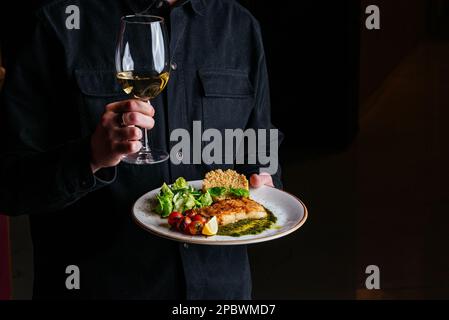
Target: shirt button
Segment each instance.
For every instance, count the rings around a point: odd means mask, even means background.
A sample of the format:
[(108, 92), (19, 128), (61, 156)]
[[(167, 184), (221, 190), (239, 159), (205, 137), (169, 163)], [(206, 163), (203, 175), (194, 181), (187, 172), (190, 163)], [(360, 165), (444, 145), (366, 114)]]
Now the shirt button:
[(177, 159), (180, 161), (184, 160), (183, 159), (183, 152), (182, 151), (178, 151), (176, 155)]
[(172, 62), (171, 64), (171, 68), (173, 71), (177, 70), (178, 66), (176, 62)]
[(186, 250), (187, 249), (189, 248), (189, 245), (186, 243), (184, 243), (183, 246)]

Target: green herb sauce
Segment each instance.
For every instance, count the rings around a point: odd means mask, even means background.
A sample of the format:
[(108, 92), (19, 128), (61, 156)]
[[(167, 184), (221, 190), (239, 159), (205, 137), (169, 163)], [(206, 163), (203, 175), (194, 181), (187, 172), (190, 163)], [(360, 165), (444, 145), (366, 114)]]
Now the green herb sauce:
[(274, 227), (274, 225), (277, 221), (277, 219), (271, 211), (267, 210), (268, 216), (262, 219), (246, 219), (230, 224), (224, 226), (220, 226), (218, 231), (218, 235), (225, 236), (238, 237), (246, 235), (254, 235), (262, 233), (264, 231)]

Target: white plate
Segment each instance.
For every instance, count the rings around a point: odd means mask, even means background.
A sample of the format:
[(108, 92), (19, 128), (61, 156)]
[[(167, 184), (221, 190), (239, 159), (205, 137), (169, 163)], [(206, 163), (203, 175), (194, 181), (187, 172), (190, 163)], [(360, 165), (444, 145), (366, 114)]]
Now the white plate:
[[(277, 218), (276, 228), (270, 229), (256, 235), (250, 235), (238, 237), (220, 236), (219, 235), (210, 237), (202, 236), (189, 236), (170, 229), (168, 224), (167, 219), (163, 219), (151, 209), (150, 200), (154, 199), (159, 192), (160, 188), (156, 189), (145, 194), (137, 200), (133, 207), (133, 216), (138, 225), (144, 229), (158, 236), (172, 240), (187, 243), (210, 245), (239, 245), (264, 242), (283, 237), (299, 229), (305, 222), (308, 215), (306, 206), (296, 197), (285, 192), (274, 188), (264, 186), (260, 188), (250, 190), (250, 197), (274, 213)], [(202, 181), (189, 181), (188, 183), (197, 189), (201, 189), (202, 185)]]

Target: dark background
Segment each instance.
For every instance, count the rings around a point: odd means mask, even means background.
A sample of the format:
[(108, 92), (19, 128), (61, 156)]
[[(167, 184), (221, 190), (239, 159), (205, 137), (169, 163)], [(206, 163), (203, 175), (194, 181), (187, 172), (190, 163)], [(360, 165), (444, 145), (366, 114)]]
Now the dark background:
[[(326, 298), (449, 298), (449, 257), (446, 253), (449, 199), (445, 181), (449, 176), (446, 167), (449, 156), (446, 145), (449, 96), (449, 36), (449, 0), (406, 0), (270, 1), (240, 0), (260, 21), (263, 33), (271, 83), (273, 123), (287, 135), (281, 151), (285, 189), (303, 199), (309, 208), (309, 220), (298, 233), (273, 242), (251, 246), (250, 250), (253, 273), (255, 298)], [(15, 297), (27, 297), (30, 279), (30, 247), (24, 217), (11, 221)], [(6, 66), (12, 61), (28, 30), (25, 25), (21, 34), (8, 32), (8, 23), (14, 23), (11, 13), (20, 12), (24, 17), (31, 14), (35, 1), (25, 8), (18, 2), (2, 3), (0, 23), (2, 49)], [(369, 31), (364, 27), (366, 6), (377, 3), (381, 10), (381, 30)], [(365, 290), (365, 268), (373, 263), (381, 269), (381, 291)]]
[[(311, 217), (303, 229), (287, 238), (251, 248), (256, 298), (357, 298), (361, 299), (434, 298), (449, 298), (449, 257), (447, 253), (449, 218), (449, 199), (446, 184), (448, 173), (447, 127), (449, 98), (449, 0), (302, 1), (298, 4), (292, 1), (272, 2), (242, 1), (260, 21), (263, 31), (270, 75), (274, 123), (286, 133), (286, 139), (281, 151), (285, 189), (301, 197), (309, 207)], [(365, 270), (368, 265), (378, 265), (381, 272), (381, 290), (370, 291), (365, 288)], [(381, 29), (373, 31), (365, 29), (366, 7), (373, 4), (379, 6), (381, 14)]]
[(285, 189), (304, 200), (310, 211), (310, 218), (302, 230), (295, 234), (275, 242), (253, 246), (250, 251), (253, 264), (255, 298), (355, 298), (356, 279), (355, 240), (356, 225), (355, 164), (350, 156), (340, 160), (326, 160), (349, 149), (358, 131), (360, 4), (358, 0), (340, 1), (303, 1), (299, 4), (293, 1), (272, 2), (252, 1), (240, 1), (256, 16), (262, 27), (271, 85), (273, 122), (285, 135), (285, 141), (281, 148), (281, 157)]

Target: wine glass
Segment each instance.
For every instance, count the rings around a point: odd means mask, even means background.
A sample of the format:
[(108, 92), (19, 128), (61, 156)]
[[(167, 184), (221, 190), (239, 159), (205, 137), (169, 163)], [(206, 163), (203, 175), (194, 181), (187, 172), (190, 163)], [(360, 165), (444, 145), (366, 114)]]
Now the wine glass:
[[(167, 84), (169, 79), (169, 40), (164, 20), (162, 17), (147, 15), (130, 15), (122, 17), (120, 32), (116, 49), (116, 63), (117, 78), (123, 89), (126, 93), (142, 101), (147, 102), (156, 97), (163, 91)], [(149, 133), (147, 129), (143, 129), (142, 149), (138, 153), (125, 156), (122, 160), (127, 163), (139, 165), (161, 163), (169, 158), (168, 152), (149, 147)]]

